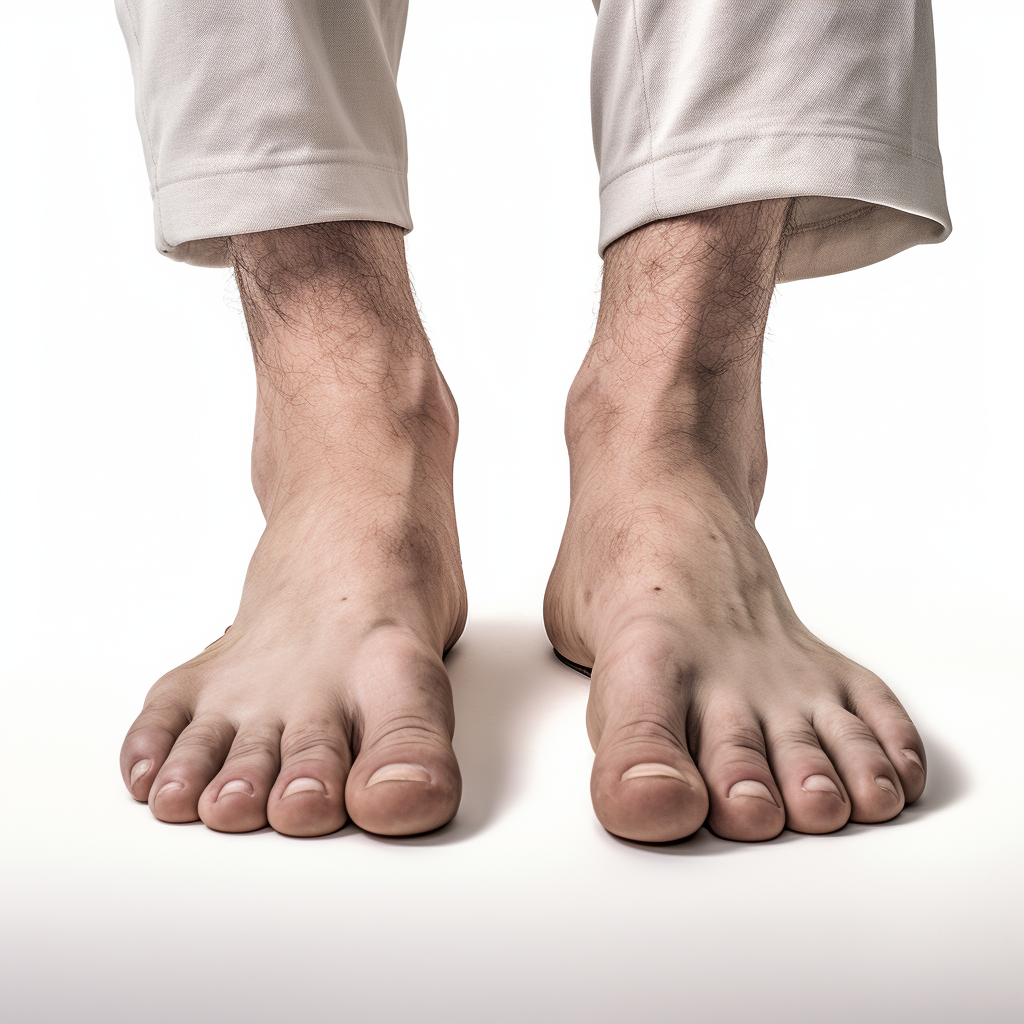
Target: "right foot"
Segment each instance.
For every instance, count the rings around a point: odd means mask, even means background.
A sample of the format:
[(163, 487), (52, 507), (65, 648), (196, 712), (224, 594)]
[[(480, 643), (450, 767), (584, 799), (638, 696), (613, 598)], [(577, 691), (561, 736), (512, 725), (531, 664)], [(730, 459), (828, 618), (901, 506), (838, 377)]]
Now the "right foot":
[(268, 825), (288, 835), (318, 836), (340, 829), (348, 818), (370, 832), (395, 835), (428, 831), (448, 822), (458, 807), (462, 783), (451, 743), (454, 725), (451, 691), (441, 657), (465, 626), (466, 604), (452, 498), (452, 468), (457, 430), (456, 408), (422, 332), (406, 277), (400, 229), (384, 225), (355, 223), (289, 229), (233, 239), (236, 272), (257, 359), (258, 399), (252, 478), (268, 523), (248, 570), (238, 615), (223, 638), (155, 683), (121, 750), (121, 770), (130, 792), (164, 822), (202, 821), (217, 830), (241, 833)]

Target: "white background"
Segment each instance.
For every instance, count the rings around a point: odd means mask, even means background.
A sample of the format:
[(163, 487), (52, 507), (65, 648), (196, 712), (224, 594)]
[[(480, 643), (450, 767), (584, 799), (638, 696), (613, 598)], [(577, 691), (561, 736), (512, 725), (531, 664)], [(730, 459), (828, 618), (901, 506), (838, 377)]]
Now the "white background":
[(781, 286), (771, 317), (764, 385), (771, 468), (760, 524), (798, 611), (819, 636), (878, 671), (902, 696), (926, 739), (933, 771), (925, 797), (891, 824), (745, 846), (701, 833), (686, 843), (652, 849), (614, 839), (600, 828), (590, 808), (585, 680), (554, 663), (540, 627), (540, 600), (568, 504), (561, 403), (593, 328), (598, 280), (596, 174), (590, 140), (588, 66), (594, 14), (586, 0), (413, 0), (400, 79), (409, 127), (414, 230), (407, 247), (426, 322), (463, 416), (456, 489), (472, 617), (451, 661), (466, 796), (454, 824), (428, 837), (390, 841), (347, 829), (318, 841), (160, 824), (126, 795), (116, 769), (119, 743), (152, 680), (214, 639), (231, 619), (261, 519), (247, 480), (254, 374), (230, 272), (177, 265), (154, 252), (147, 181), (134, 119), (129, 63), (110, 3), (17, 4), (5, 12), (3, 213), (4, 681), (2, 700), (4, 1018), (13, 1021), (749, 1021), (1001, 1022), (1019, 1018), (1020, 857), (1021, 383), (1018, 5), (936, 3), (941, 137), (954, 230), (952, 238), (848, 275)]

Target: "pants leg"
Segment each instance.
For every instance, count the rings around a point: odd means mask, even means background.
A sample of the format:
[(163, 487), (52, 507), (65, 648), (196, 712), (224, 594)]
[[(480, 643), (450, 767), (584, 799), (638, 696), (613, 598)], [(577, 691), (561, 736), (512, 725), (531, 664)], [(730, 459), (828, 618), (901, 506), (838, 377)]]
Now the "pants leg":
[(600, 253), (618, 237), (651, 221), (748, 201), (799, 196), (790, 219), (780, 281), (838, 273), (879, 261), (915, 244), (941, 241), (951, 232), (937, 138), (934, 45), (929, 0), (594, 0), (598, 13), (592, 68), (593, 131), (601, 185)]
[(337, 220), (377, 220), (412, 229), (407, 186), (407, 154), (404, 119), (395, 83), (406, 22), (407, 0), (116, 0), (117, 15), (130, 52), (136, 92), (136, 110), (151, 182), (157, 249), (175, 259), (202, 266), (227, 266), (224, 238), (229, 235)]

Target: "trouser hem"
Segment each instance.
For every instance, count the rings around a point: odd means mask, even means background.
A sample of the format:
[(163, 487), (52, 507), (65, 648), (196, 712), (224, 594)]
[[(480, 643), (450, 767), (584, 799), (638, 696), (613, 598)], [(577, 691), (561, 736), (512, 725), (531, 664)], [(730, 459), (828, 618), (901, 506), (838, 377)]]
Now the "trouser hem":
[(941, 242), (951, 233), (940, 159), (909, 153), (896, 144), (849, 135), (820, 133), (750, 136), (749, 130), (743, 138), (707, 144), (661, 157), (611, 177), (602, 187), (599, 253), (624, 234), (653, 221), (750, 201), (797, 197), (786, 230), (786, 242), (777, 280), (784, 281), (835, 274), (869, 265), (917, 244)]
[(199, 266), (216, 267), (230, 266), (226, 242), (229, 236), (310, 224), (350, 220), (368, 220), (394, 224), (409, 232), (412, 226), (405, 170), (368, 158), (364, 160), (325, 160), (202, 175), (159, 186), (153, 193), (156, 249), (173, 259)]

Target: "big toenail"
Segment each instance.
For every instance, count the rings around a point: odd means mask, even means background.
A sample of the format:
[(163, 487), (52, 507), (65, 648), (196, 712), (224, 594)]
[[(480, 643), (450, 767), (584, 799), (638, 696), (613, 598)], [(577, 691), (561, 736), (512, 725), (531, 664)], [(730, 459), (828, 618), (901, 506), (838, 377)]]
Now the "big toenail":
[(133, 766), (130, 773), (130, 785), (132, 786), (144, 775), (149, 771), (153, 763), (151, 759), (142, 759)]
[(282, 794), (282, 799), (291, 795), (303, 792), (319, 792), (325, 794), (327, 791), (326, 786), (320, 780), (308, 777), (301, 777), (293, 780), (288, 784)]
[(228, 782), (221, 788), (218, 794), (217, 799), (233, 793), (242, 793), (250, 796), (254, 794), (253, 786), (246, 780), (237, 779)]
[(622, 782), (644, 777), (666, 777), (686, 781), (685, 776), (676, 769), (664, 764), (656, 763), (643, 763), (634, 766), (625, 772), (621, 778)]
[(731, 788), (728, 794), (728, 798), (740, 796), (754, 797), (769, 801), (778, 807), (778, 805), (770, 791), (763, 783), (753, 780), (743, 780), (734, 784)]
[(177, 781), (173, 781), (167, 783), (162, 786), (156, 795), (157, 798), (170, 791), (184, 788), (184, 783)]
[(428, 783), (432, 780), (426, 769), (419, 765), (402, 763), (397, 763), (382, 767), (371, 776), (366, 785), (368, 787), (385, 781), (414, 781)]
[(825, 775), (817, 774), (805, 779), (802, 785), (803, 790), (809, 792), (814, 792), (831, 793), (835, 795), (840, 795), (839, 790), (834, 781)]
[(877, 776), (874, 781), (879, 787), (894, 797), (898, 797), (898, 792), (895, 786), (891, 780), (884, 776)]
[(920, 757), (916, 751), (910, 748), (906, 748), (901, 751), (903, 756), (920, 767), (924, 768)]

